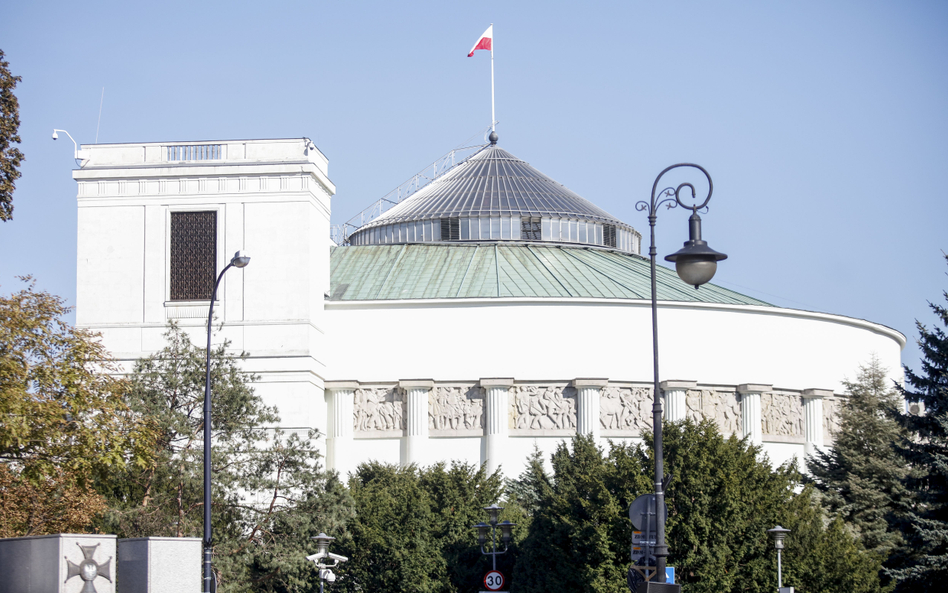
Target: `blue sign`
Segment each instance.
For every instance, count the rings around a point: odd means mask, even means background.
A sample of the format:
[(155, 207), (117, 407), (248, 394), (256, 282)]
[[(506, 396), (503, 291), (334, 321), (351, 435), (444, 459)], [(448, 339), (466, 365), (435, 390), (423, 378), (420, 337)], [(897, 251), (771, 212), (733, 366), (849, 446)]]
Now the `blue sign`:
[(675, 584), (675, 567), (666, 566), (666, 582), (670, 584)]

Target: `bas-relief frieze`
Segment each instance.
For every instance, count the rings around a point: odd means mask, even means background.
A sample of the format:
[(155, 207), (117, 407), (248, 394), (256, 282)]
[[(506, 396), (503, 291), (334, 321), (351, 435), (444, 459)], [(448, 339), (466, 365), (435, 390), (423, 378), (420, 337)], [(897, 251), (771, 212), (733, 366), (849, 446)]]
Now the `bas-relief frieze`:
[(709, 419), (716, 423), (723, 434), (741, 434), (741, 407), (735, 392), (729, 391), (701, 390), (689, 390), (686, 394), (686, 417), (692, 420), (698, 421), (702, 419)]
[(822, 403), (823, 409), (823, 428), (825, 440), (834, 440), (840, 426), (839, 417), (841, 402), (838, 398), (833, 397), (823, 399)]
[(574, 430), (576, 426), (576, 389), (569, 386), (547, 386), (525, 385), (513, 387), (511, 391), (513, 412), (511, 420), (511, 428), (520, 429), (549, 430)]
[(600, 427), (607, 430), (637, 430), (648, 429), (651, 425), (651, 412), (652, 390), (648, 388), (634, 387), (636, 388), (608, 386), (602, 389), (600, 400)]
[(477, 386), (470, 387), (435, 387), (430, 395), (429, 412), (429, 428), (435, 430), (461, 430), (482, 429), (484, 425), (483, 410), (483, 390)]
[(405, 399), (402, 391), (395, 387), (381, 387), (379, 388), (360, 388), (355, 391), (354, 412), (354, 430), (363, 432), (376, 431), (405, 430)]
[(800, 395), (793, 395), (772, 392), (761, 394), (762, 433), (769, 435), (792, 436), (804, 436), (804, 419), (802, 401)]

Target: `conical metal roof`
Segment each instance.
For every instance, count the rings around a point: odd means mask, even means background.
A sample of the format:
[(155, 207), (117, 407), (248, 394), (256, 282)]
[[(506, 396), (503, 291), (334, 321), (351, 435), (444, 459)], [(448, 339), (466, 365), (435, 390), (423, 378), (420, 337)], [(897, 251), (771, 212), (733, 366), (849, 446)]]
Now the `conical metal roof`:
[(570, 218), (611, 224), (624, 228), (631, 228), (597, 206), (555, 181), (507, 151), (491, 144), (458, 165), (446, 174), (434, 180), (409, 198), (395, 206), (360, 230), (401, 222), (460, 217), (486, 217), (509, 216)]

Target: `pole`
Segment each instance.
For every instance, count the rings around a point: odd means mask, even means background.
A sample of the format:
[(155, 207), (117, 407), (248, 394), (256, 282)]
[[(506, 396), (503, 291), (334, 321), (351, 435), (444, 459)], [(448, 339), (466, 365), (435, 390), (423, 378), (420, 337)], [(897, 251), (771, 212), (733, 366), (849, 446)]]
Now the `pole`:
[[(492, 31), (491, 46), (491, 91), (492, 113), (492, 122), (491, 129), (493, 133), (495, 131), (495, 127), (496, 119), (495, 115), (494, 92), (494, 44), (493, 33)], [(491, 22), (491, 29), (493, 25)]]
[(777, 548), (778, 564), (778, 592), (782, 587), (782, 567), (781, 550)]
[(218, 288), (224, 274), (234, 263), (230, 263), (221, 272), (217, 278), (212, 293), (209, 308), (207, 327), (206, 369), (203, 417), (203, 449), (204, 481), (203, 504), (204, 508), (203, 529), (203, 544), (204, 550), (203, 593), (212, 593), (213, 572), (212, 559), (211, 494), (211, 429), (212, 419), (211, 396), (211, 378), (210, 367), (213, 308)]
[(665, 507), (663, 487), (664, 474), (663, 461), (662, 405), (660, 391), (658, 345), (657, 295), (656, 264), (657, 247), (655, 241), (655, 226), (657, 215), (653, 204), (648, 217), (650, 229), (650, 246), (649, 250), (650, 260), (651, 302), (653, 345), (653, 377), (654, 381), (653, 392), (653, 445), (655, 457), (655, 467), (654, 482), (656, 507), (655, 511), (656, 533), (655, 541), (656, 573), (657, 582), (662, 583), (666, 582), (665, 568), (668, 552), (665, 543), (665, 520), (663, 511)]

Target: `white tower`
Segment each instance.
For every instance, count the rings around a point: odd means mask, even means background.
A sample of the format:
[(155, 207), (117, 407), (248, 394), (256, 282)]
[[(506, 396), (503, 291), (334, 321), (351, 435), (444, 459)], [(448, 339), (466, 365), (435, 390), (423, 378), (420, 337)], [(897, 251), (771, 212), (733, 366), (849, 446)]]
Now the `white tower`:
[(125, 365), (161, 349), (168, 322), (174, 320), (189, 331), (197, 344), (203, 344), (211, 288), (216, 277), (237, 250), (247, 251), (253, 262), (241, 272), (225, 274), (214, 309), (217, 327), (223, 321), (223, 330), (214, 334), (214, 344), (229, 339), (235, 352), (249, 352), (244, 369), (262, 376), (255, 388), (267, 404), (278, 406), (284, 429), (327, 429), (323, 385), (325, 363), (324, 296), (329, 286), (328, 240), (331, 197), (336, 190), (328, 178), (328, 161), (309, 139), (95, 145), (81, 147), (89, 157), (73, 175), (78, 183), (77, 325), (101, 333), (106, 347)]

